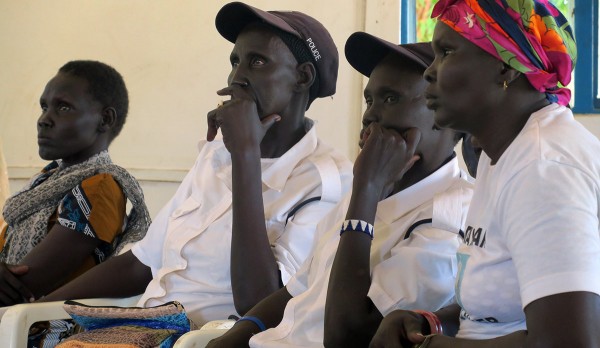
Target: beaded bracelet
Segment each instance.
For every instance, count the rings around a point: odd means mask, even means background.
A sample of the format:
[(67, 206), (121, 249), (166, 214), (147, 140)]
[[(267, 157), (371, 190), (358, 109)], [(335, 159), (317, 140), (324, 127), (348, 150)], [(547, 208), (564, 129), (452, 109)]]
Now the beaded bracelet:
[(443, 328), (440, 320), (437, 315), (431, 312), (427, 311), (417, 310), (413, 310), (415, 313), (423, 315), (427, 321), (429, 325), (430, 329), (430, 334), (443, 334)]
[(265, 325), (259, 318), (251, 316), (243, 316), (236, 322), (246, 321), (250, 321), (257, 325), (261, 333), (262, 332), (266, 330), (266, 326)]
[(351, 231), (360, 232), (364, 233), (370, 236), (372, 240), (374, 236), (374, 230), (373, 225), (365, 221), (361, 220), (356, 220), (350, 219), (352, 220), (345, 220), (342, 225), (340, 232), (340, 235), (347, 231)]

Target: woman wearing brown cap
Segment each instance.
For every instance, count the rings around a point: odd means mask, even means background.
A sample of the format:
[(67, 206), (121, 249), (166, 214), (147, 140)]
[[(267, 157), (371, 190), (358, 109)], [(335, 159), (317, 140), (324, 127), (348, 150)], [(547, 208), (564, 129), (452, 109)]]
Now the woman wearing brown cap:
[(421, 75), (433, 60), (433, 52), (430, 43), (395, 45), (365, 33), (354, 33), (346, 42), (346, 58), (355, 69), (370, 78), (364, 93), (367, 104), (359, 144), (362, 149), (354, 165), (353, 192), (319, 223), (319, 239), (312, 256), (286, 286), (261, 302), (248, 313), (248, 320), (238, 322), (227, 334), (211, 343), (210, 347), (321, 347), (363, 347), (368, 344), (384, 315), (397, 308), (439, 308), (450, 302), (454, 295), (455, 255), (458, 245), (458, 234), (465, 219), (472, 188), (468, 175), (460, 170), (453, 149), (459, 137), (455, 131), (436, 128), (433, 122), (433, 112), (426, 107), (424, 93), (427, 84)]
[[(142, 295), (139, 306), (154, 306), (173, 300), (181, 302), (192, 320), (198, 324), (244, 313), (260, 300), (286, 283), (308, 255), (314, 239), (316, 224), (350, 187), (351, 163), (318, 139), (314, 123), (304, 115), (314, 99), (334, 94), (339, 57), (328, 31), (313, 18), (298, 12), (266, 12), (241, 3), (230, 3), (222, 8), (216, 16), (216, 25), (219, 32), (235, 45), (230, 55), (231, 70), (226, 87), (216, 93), (231, 98), (208, 114), (208, 141), (201, 142), (197, 161), (171, 200), (156, 217), (145, 239), (134, 245), (131, 251), (110, 261), (106, 266), (88, 273), (47, 297), (52, 300), (74, 298)], [(220, 128), (224, 141), (213, 139)]]

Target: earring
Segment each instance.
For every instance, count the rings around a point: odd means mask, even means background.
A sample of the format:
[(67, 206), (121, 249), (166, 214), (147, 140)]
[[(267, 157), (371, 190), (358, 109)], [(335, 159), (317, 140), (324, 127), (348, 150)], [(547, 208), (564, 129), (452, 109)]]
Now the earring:
[(503, 84), (503, 88), (505, 92), (506, 91), (508, 87), (508, 84), (506, 80), (504, 80)]

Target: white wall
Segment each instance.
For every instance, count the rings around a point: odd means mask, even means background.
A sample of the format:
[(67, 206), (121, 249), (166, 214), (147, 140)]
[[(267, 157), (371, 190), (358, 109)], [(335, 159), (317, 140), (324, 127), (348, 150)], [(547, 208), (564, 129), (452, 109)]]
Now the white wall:
[[(45, 163), (38, 158), (35, 126), (39, 111), (38, 99), (46, 83), (66, 61), (77, 59), (95, 59), (113, 65), (125, 78), (130, 94), (130, 113), (122, 133), (110, 147), (114, 161), (131, 171), (142, 183), (152, 215), (168, 200), (195, 158), (197, 141), (205, 136), (206, 128), (205, 114), (220, 100), (214, 92), (225, 85), (229, 69), (228, 56), (233, 45), (222, 38), (214, 27), (214, 16), (226, 0), (0, 0), (0, 138), (3, 144), (12, 192), (23, 186), (27, 179)], [(320, 133), (333, 145), (350, 158), (355, 158), (357, 151), (357, 140), (363, 103), (362, 98), (363, 78), (350, 67), (343, 56), (343, 49), (346, 38), (355, 31), (364, 30), (392, 41), (398, 42), (398, 0), (248, 0), (247, 3), (266, 10), (297, 10), (310, 14), (322, 22), (330, 31), (340, 51), (340, 67), (337, 91), (335, 97), (317, 100), (308, 112), (309, 117), (319, 120)], [(580, 119), (598, 135), (600, 131), (600, 118), (584, 116)]]
[[(220, 36), (214, 26), (214, 16), (227, 1), (179, 0), (52, 0), (0, 0), (0, 132), (13, 193), (45, 163), (37, 156), (36, 120), (39, 115), (39, 96), (47, 82), (65, 62), (75, 59), (96, 59), (112, 65), (124, 76), (130, 93), (130, 112), (122, 133), (113, 143), (110, 150), (114, 161), (128, 169), (141, 180), (153, 215), (164, 204), (195, 159), (197, 141), (206, 135), (205, 115), (220, 100), (215, 91), (225, 86), (230, 66), (228, 57), (233, 45)], [(352, 32), (364, 29), (367, 1), (355, 0), (309, 1), (283, 0), (249, 0), (249, 4), (268, 10), (297, 10), (311, 14), (329, 28), (341, 55), (337, 94), (333, 98), (317, 100), (308, 112), (308, 116), (318, 120), (321, 133), (330, 135), (330, 143), (351, 158), (355, 158), (362, 103), (362, 79), (343, 58), (344, 41)], [(397, 9), (394, 21), (397, 29)]]

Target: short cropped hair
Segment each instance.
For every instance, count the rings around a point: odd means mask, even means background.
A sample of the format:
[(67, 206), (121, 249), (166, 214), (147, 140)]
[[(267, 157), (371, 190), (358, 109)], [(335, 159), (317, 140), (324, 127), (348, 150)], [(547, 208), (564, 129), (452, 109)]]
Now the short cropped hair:
[[(304, 44), (303, 40), (294, 35), (272, 26), (264, 25), (270, 30), (274, 32), (284, 43), (295, 57), (298, 65), (309, 62), (315, 65), (315, 61), (311, 52), (308, 47)], [(306, 109), (308, 109), (312, 103), (317, 97), (319, 90), (319, 73), (315, 66), (315, 79), (309, 90), (309, 98)]]
[(95, 100), (101, 103), (103, 108), (110, 107), (116, 109), (116, 120), (115, 125), (111, 131), (111, 140), (115, 138), (121, 131), (125, 122), (128, 112), (128, 107), (129, 103), (128, 92), (121, 74), (112, 67), (104, 63), (90, 60), (77, 60), (68, 62), (59, 69), (59, 73), (65, 73), (87, 80), (89, 87), (89, 92)]

